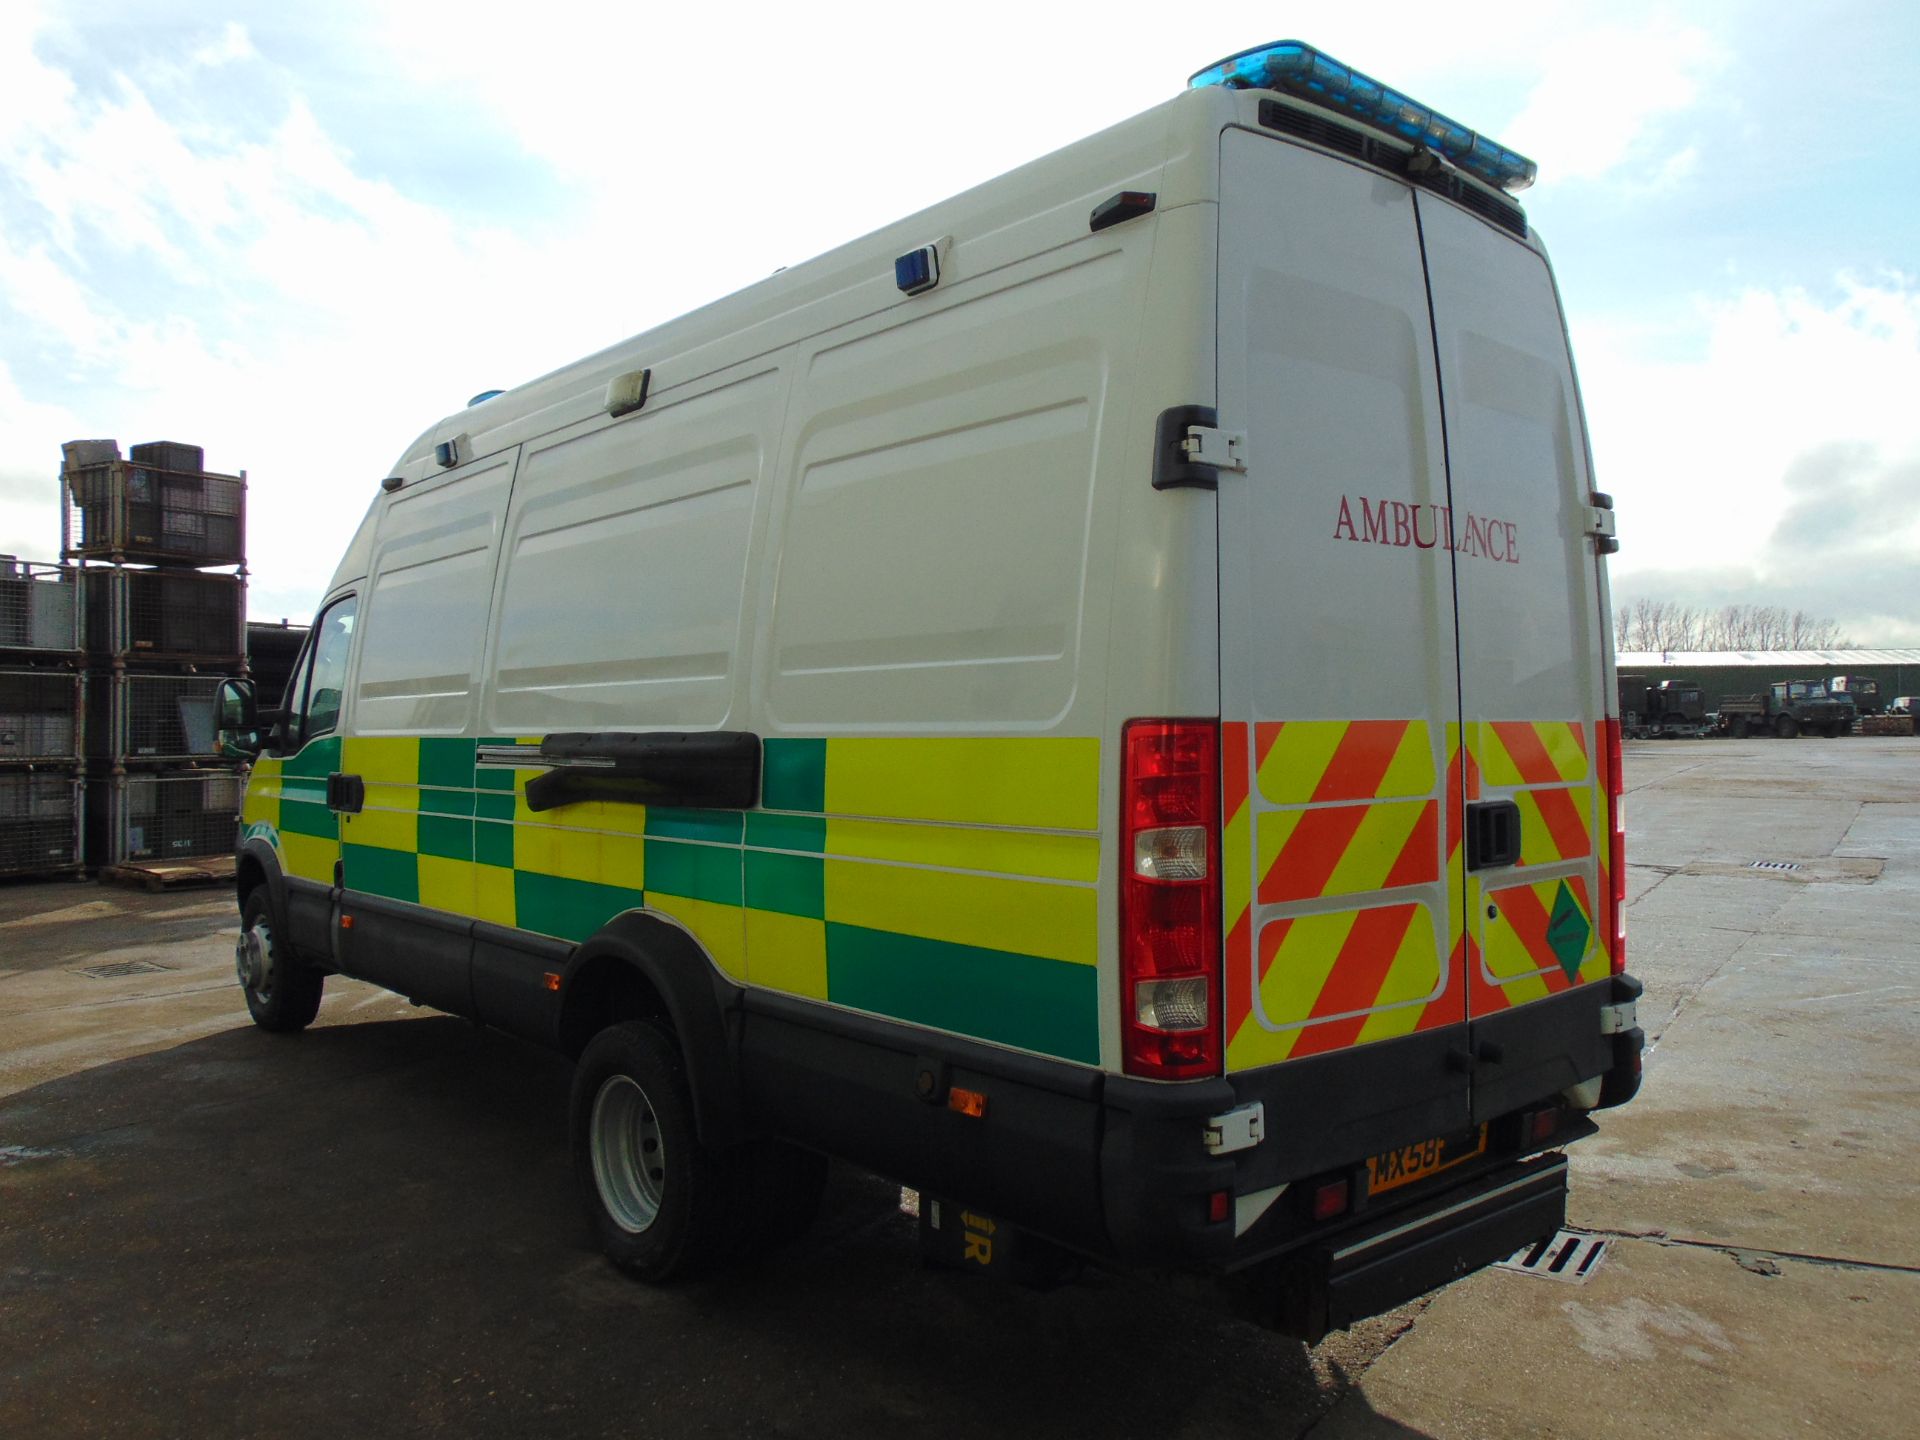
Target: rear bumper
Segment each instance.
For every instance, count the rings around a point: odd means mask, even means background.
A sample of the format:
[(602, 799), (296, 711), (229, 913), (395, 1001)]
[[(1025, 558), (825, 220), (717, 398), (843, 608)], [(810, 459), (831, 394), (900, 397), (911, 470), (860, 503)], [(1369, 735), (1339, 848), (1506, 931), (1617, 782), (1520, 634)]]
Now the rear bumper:
[(1566, 1222), (1567, 1162), (1558, 1154), (1502, 1167), (1409, 1208), (1318, 1243), (1247, 1278), (1249, 1283), (1272, 1300), (1268, 1324), (1313, 1343), (1328, 1333), (1396, 1307), (1506, 1257), (1555, 1232)]
[[(1590, 984), (1491, 1019), (1200, 1082), (1152, 1083), (1025, 1056), (781, 997), (748, 994), (738, 1053), (743, 1101), (761, 1127), (1092, 1256), (1161, 1269), (1224, 1275), (1315, 1254), (1332, 1243), (1348, 1258), (1324, 1270), (1328, 1316), (1355, 1311), (1400, 1286), (1385, 1277), (1399, 1264), (1429, 1286), (1557, 1228), (1558, 1221), (1506, 1242), (1553, 1207), (1544, 1200), (1523, 1218), (1475, 1213), (1448, 1226), (1365, 1257), (1349, 1239), (1427, 1211), (1440, 1177), (1375, 1198), (1366, 1195), (1366, 1158), (1487, 1122), (1489, 1152), (1459, 1167), (1443, 1193), (1480, 1192), (1527, 1155), (1591, 1132), (1591, 1123), (1573, 1114), (1557, 1133), (1533, 1144), (1519, 1141), (1516, 1111), (1604, 1075), (1602, 1104), (1622, 1103), (1638, 1085), (1640, 1032), (1601, 1033), (1601, 1009), (1638, 996), (1638, 983), (1625, 976)], [(1209, 1118), (1258, 1102), (1265, 1110), (1265, 1137), (1251, 1148), (1216, 1155), (1203, 1142)], [(1344, 1175), (1352, 1182), (1353, 1210), (1337, 1221), (1316, 1224), (1301, 1203), (1309, 1180)], [(956, 1114), (945, 1101), (954, 1087), (986, 1095), (984, 1118)], [(1209, 1201), (1223, 1192), (1234, 1201), (1218, 1221)]]

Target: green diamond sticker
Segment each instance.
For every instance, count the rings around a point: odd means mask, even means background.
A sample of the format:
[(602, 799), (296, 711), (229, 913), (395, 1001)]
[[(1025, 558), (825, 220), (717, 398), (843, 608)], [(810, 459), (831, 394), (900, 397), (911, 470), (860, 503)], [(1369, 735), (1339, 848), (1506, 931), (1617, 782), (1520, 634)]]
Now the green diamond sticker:
[(1574, 979), (1586, 952), (1592, 926), (1569, 886), (1563, 880), (1557, 891), (1546, 931), (1548, 944), (1569, 979)]

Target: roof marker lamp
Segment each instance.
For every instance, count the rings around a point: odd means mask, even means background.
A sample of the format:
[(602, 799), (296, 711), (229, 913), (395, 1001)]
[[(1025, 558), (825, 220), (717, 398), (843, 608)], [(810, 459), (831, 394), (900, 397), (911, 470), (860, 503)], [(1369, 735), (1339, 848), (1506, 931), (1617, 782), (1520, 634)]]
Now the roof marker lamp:
[(1241, 52), (1202, 69), (1190, 78), (1190, 88), (1270, 89), (1348, 116), (1427, 148), (1474, 176), (1507, 192), (1517, 192), (1532, 184), (1538, 172), (1534, 162), (1301, 42), (1289, 40)]
[(894, 262), (896, 287), (908, 296), (917, 295), (933, 288), (940, 282), (938, 248), (933, 245), (919, 247), (900, 256)]

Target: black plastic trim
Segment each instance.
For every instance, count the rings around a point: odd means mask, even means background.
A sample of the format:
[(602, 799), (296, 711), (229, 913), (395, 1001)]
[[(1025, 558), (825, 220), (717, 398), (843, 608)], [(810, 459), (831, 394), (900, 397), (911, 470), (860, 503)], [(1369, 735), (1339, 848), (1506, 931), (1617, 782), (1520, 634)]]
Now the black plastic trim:
[(1213, 427), (1218, 423), (1217, 409), (1196, 405), (1174, 406), (1162, 412), (1156, 420), (1152, 482), (1154, 489), (1191, 488), (1218, 489), (1218, 467), (1189, 460), (1183, 445), (1186, 432), (1192, 426)]
[(341, 897), (343, 967), (352, 975), (404, 995), (412, 1001), (467, 1018), (475, 1016), (471, 980), (472, 931), (476, 921), (413, 903), (400, 901), (346, 889)]
[(1110, 227), (1153, 212), (1157, 204), (1157, 192), (1121, 191), (1102, 202), (1091, 211), (1089, 222), (1090, 232), (1096, 233)]
[(1528, 233), (1528, 224), (1523, 207), (1498, 197), (1462, 177), (1455, 166), (1428, 150), (1407, 152), (1352, 127), (1316, 113), (1301, 110), (1274, 100), (1262, 99), (1256, 116), (1261, 127), (1287, 134), (1393, 174), (1451, 200), (1507, 232), (1524, 238)]
[(539, 748), (540, 760), (559, 767), (529, 779), (526, 789), (528, 809), (539, 812), (587, 799), (685, 808), (744, 809), (758, 805), (762, 742), (750, 732), (601, 733), (561, 733), (545, 736)]

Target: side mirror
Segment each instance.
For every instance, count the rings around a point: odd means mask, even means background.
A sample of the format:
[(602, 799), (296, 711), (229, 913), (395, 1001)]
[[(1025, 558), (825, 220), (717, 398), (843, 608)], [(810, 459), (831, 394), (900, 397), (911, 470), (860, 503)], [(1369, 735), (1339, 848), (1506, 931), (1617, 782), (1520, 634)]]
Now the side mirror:
[(239, 678), (222, 680), (217, 690), (215, 707), (221, 754), (250, 757), (258, 754), (264, 743), (264, 738), (260, 731), (255, 689), (252, 680)]

